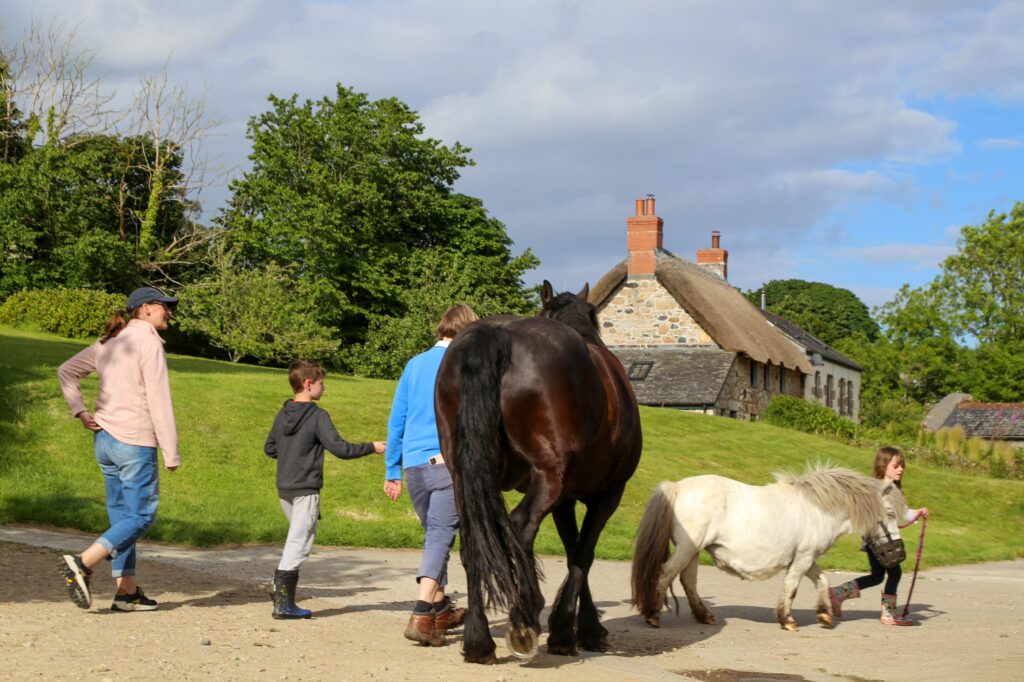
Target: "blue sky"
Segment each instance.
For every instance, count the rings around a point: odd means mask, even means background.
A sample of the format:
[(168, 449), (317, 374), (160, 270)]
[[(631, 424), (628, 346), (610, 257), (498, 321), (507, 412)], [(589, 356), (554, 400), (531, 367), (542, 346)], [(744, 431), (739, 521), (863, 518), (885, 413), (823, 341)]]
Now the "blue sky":
[[(245, 121), (266, 109), (267, 94), (322, 98), (339, 82), (375, 98), (397, 96), (419, 111), (430, 136), (471, 146), (477, 166), (466, 171), (456, 189), (482, 199), (491, 213), (506, 224), (518, 251), (530, 247), (543, 262), (528, 283), (547, 278), (560, 289), (594, 282), (625, 255), (625, 222), (637, 197), (655, 193), (668, 249), (687, 258), (710, 242), (710, 231), (717, 228), (730, 255), (730, 281), (746, 290), (771, 279), (795, 277), (850, 288), (872, 307), (886, 302), (904, 282), (917, 286), (934, 278), (942, 259), (954, 250), (959, 226), (983, 222), (990, 211), (1005, 212), (1020, 198), (1024, 164), (1024, 3), (927, 1), (842, 3), (693, 1), (583, 2), (481, 0), (334, 2), (240, 0), (163, 2), (6, 0), (2, 17), (5, 43), (15, 41), (32, 17), (57, 17), (77, 27), (80, 46), (97, 49), (96, 73), (127, 102), (143, 74), (157, 74), (169, 58), (169, 77), (198, 95), (206, 90), (209, 110), (222, 122), (207, 147), (235, 175), (246, 168)], [(224, 203), (226, 189), (213, 187), (201, 196), (209, 216)]]

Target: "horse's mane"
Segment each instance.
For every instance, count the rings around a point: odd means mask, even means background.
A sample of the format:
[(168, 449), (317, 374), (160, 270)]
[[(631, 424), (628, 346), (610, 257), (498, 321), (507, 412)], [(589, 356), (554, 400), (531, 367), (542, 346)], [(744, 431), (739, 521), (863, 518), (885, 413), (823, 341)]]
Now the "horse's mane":
[(857, 473), (849, 469), (819, 463), (809, 466), (801, 476), (790, 472), (777, 472), (773, 474), (778, 483), (791, 486), (809, 501), (827, 513), (848, 516), (851, 522), (853, 532), (864, 535), (884, 517), (885, 509), (881, 494), (881, 483), (877, 480)]
[(540, 312), (542, 316), (562, 322), (576, 331), (588, 342), (603, 345), (598, 326), (595, 307), (587, 301), (570, 292), (562, 292), (552, 299), (546, 310)]

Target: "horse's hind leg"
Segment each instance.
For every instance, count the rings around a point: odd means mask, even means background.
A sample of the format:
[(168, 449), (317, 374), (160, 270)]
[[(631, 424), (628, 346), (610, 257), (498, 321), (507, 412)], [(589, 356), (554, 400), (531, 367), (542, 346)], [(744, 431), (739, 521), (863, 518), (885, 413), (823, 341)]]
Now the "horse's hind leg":
[[(591, 651), (604, 651), (607, 647), (607, 630), (600, 624), (599, 615), (591, 597), (588, 580), (588, 574), (593, 562), (596, 545), (601, 533), (609, 518), (618, 506), (625, 484), (616, 489), (607, 491), (586, 501), (587, 508), (576, 544), (569, 559), (569, 573), (558, 594), (549, 621), (548, 649), (550, 653), (572, 654), (565, 645), (572, 641), (574, 619), (576, 632), (575, 638), (583, 649)], [(577, 613), (577, 599), (580, 607)]]
[(693, 617), (697, 622), (714, 626), (717, 622), (712, 612), (706, 606), (697, 592), (697, 575), (699, 564), (699, 552), (695, 552), (691, 556), (690, 560), (680, 574), (680, 581), (683, 586)]
[(832, 628), (834, 624), (830, 600), (828, 594), (830, 587), (829, 583), (822, 570), (818, 567), (816, 563), (813, 563), (805, 574), (815, 585), (817, 590), (817, 619), (825, 628)]

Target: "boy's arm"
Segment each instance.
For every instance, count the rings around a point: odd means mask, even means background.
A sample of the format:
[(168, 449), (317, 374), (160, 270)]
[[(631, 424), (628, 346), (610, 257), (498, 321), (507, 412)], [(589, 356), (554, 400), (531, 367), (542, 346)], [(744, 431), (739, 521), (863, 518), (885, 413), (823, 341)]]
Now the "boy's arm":
[(347, 441), (339, 435), (327, 411), (319, 409), (316, 418), (317, 436), (324, 448), (341, 459), (355, 459), (374, 453), (374, 443), (362, 443), (354, 444)]
[(277, 442), (275, 434), (277, 425), (277, 419), (276, 417), (264, 445), (264, 452), (268, 457), (276, 459), (278, 450)]

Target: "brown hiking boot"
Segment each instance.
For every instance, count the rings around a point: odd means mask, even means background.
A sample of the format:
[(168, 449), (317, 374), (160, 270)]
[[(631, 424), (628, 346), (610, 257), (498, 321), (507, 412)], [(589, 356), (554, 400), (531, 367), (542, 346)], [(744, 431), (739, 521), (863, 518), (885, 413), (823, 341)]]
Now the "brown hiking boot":
[(452, 602), (448, 602), (435, 616), (435, 628), (443, 633), (448, 630), (458, 628), (463, 624), (466, 614), (466, 608), (460, 607), (456, 607)]
[(405, 638), (425, 646), (444, 646), (446, 642), (443, 629), (439, 629), (436, 625), (435, 614), (420, 614), (412, 613), (404, 633)]

